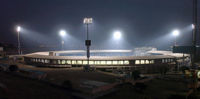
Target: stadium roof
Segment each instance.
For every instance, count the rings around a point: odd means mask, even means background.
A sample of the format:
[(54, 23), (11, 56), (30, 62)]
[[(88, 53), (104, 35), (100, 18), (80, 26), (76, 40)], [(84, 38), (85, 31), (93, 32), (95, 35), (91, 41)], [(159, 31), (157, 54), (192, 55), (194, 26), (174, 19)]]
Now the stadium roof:
[[(130, 60), (145, 59), (150, 59), (148, 60), (153, 59), (168, 58), (175, 58), (175, 56), (163, 55), (153, 55), (151, 56), (92, 56), (91, 55), (90, 60)], [(84, 56), (55, 56), (39, 55), (25, 55), (25, 57), (35, 58), (50, 59), (58, 59), (73, 60), (86, 60), (88, 59)]]

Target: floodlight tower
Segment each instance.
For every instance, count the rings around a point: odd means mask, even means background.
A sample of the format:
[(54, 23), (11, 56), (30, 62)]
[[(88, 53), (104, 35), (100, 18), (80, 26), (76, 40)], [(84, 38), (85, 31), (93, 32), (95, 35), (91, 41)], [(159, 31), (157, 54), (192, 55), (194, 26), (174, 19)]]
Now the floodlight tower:
[(62, 44), (61, 50), (64, 50), (64, 40), (63, 39), (66, 35), (66, 31), (64, 30), (60, 30), (59, 34), (61, 37), (62, 41), (61, 42), (61, 46)]
[(193, 35), (192, 44), (193, 49), (192, 56), (192, 67), (196, 67), (194, 65), (196, 54), (196, 43), (197, 29), (198, 25), (197, 27), (198, 24), (197, 23), (198, 18), (196, 17), (198, 16), (197, 9), (198, 9), (197, 5), (197, 3), (198, 5), (197, 0), (193, 0), (193, 25), (192, 23), (193, 27), (192, 37)]
[(21, 50), (20, 39), (20, 35), (21, 27), (19, 26), (17, 26), (17, 30), (18, 40), (18, 54), (20, 55), (21, 54)]
[(177, 46), (177, 40), (176, 42), (177, 36), (179, 36), (180, 33), (179, 30), (175, 30), (172, 32), (174, 37), (175, 37), (174, 46)]
[(89, 40), (89, 36), (88, 25), (91, 24), (92, 24), (92, 20), (94, 19), (91, 18), (84, 18), (83, 23), (86, 24), (87, 40), (85, 40), (85, 44), (87, 48), (87, 63), (89, 67), (89, 64), (90, 52), (90, 48), (89, 48), (91, 45), (91, 40)]

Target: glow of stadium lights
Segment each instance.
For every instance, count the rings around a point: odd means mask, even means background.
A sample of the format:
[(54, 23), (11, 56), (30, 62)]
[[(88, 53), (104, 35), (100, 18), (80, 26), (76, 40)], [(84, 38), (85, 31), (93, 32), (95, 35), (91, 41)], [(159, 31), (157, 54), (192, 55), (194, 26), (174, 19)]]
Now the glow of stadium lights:
[(180, 33), (180, 31), (179, 30), (175, 30), (171, 33), (173, 33), (173, 37), (174, 35), (175, 37), (179, 35)]
[(18, 53), (19, 55), (22, 54), (21, 49), (20, 39), (20, 35), (21, 27), (19, 26), (18, 25), (16, 30), (17, 30), (18, 43)]
[(174, 37), (175, 37), (174, 46), (177, 46), (177, 41), (176, 40), (178, 35), (179, 37), (180, 31), (179, 30), (175, 30), (172, 32)]
[(66, 31), (65, 30), (61, 30), (59, 33), (61, 37), (67, 36), (66, 35)]
[(192, 23), (192, 29), (196, 28), (195, 27), (194, 23), (193, 25)]
[[(61, 37), (65, 37), (66, 35), (66, 31), (64, 30), (60, 30), (59, 34)], [(61, 44), (62, 46), (61, 45), (61, 50), (64, 50), (64, 40), (62, 39)]]
[(115, 39), (120, 39), (121, 37), (121, 32), (119, 31), (115, 31), (113, 35)]
[(19, 26), (17, 26), (17, 32), (20, 32), (21, 31), (21, 27)]

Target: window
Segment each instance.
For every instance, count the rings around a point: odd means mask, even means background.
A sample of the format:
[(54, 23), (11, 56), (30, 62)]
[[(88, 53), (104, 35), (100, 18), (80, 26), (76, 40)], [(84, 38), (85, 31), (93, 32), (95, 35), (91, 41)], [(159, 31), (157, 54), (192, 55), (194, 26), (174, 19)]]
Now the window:
[(76, 61), (74, 60), (72, 60), (72, 64), (76, 64)]
[(124, 64), (124, 62), (122, 61), (118, 61), (118, 64)]
[(141, 64), (145, 64), (145, 60), (141, 60)]
[(44, 59), (41, 59), (41, 62), (44, 63)]
[(61, 60), (58, 60), (58, 64), (61, 64)]
[(150, 60), (150, 64), (154, 64), (154, 60)]
[(77, 61), (77, 64), (82, 64), (82, 61), (78, 60), (80, 61)]
[(65, 64), (65, 60), (61, 60), (61, 64)]
[(49, 60), (45, 59), (45, 63), (49, 63)]
[(101, 61), (102, 66), (103, 65), (106, 64), (106, 61)]
[(107, 61), (107, 64), (110, 65), (112, 64), (112, 61)]
[(71, 60), (67, 60), (67, 64), (71, 64)]
[(89, 61), (89, 64), (94, 64), (94, 61)]
[(150, 61), (148, 60), (146, 60), (146, 64), (150, 64)]
[(140, 60), (135, 60), (135, 64), (140, 64)]
[(129, 64), (129, 61), (124, 61), (124, 64)]
[(113, 61), (113, 64), (118, 64), (118, 61)]
[(99, 61), (95, 61), (95, 64), (101, 64), (101, 62)]
[(88, 64), (88, 62), (87, 61), (83, 61), (83, 64)]
[(165, 63), (165, 59), (162, 59), (162, 63)]

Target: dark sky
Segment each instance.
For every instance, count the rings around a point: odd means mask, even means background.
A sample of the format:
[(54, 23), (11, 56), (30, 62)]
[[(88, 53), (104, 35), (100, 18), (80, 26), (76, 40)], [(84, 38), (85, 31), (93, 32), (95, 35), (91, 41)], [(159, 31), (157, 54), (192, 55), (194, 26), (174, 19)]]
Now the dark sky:
[[(21, 39), (23, 47), (37, 46), (42, 44), (50, 46), (59, 46), (61, 41), (58, 32), (61, 29), (65, 29), (68, 34), (65, 40), (65, 49), (82, 49), (86, 47), (84, 47), (85, 31), (85, 27), (82, 22), (84, 17), (92, 17), (94, 21), (92, 25), (89, 26), (90, 32), (90, 37), (92, 40), (92, 48), (97, 49), (121, 48), (126, 49), (130, 49), (135, 47), (146, 46), (152, 46), (166, 49), (170, 47), (173, 43), (174, 38), (170, 34), (174, 29), (178, 29), (181, 31), (181, 35), (177, 39), (178, 45), (189, 45), (191, 41), (191, 32), (190, 27), (192, 23), (192, 0), (1, 0), (0, 7), (0, 34), (0, 41), (4, 42), (17, 44), (16, 25), (20, 25), (23, 29), (21, 35)], [(112, 35), (114, 30), (118, 30), (122, 32), (122, 37), (121, 41), (114, 41)]]

